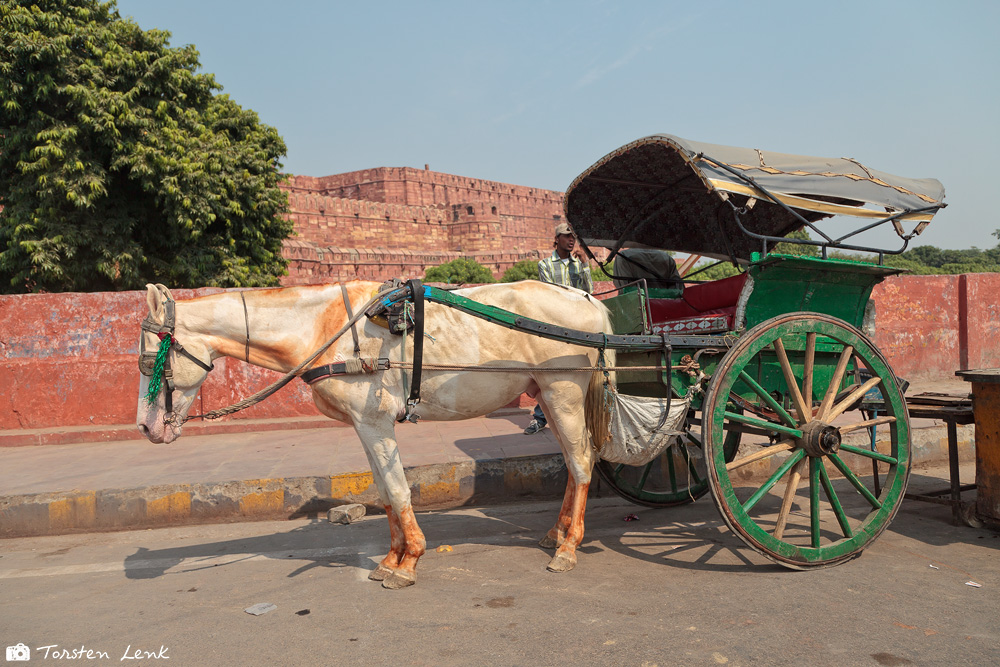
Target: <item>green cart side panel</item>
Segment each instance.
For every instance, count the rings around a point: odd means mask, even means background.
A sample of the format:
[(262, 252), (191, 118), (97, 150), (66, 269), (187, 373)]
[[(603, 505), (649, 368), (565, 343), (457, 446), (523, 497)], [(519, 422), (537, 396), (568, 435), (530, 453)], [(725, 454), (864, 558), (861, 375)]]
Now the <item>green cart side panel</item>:
[(648, 334), (651, 324), (648, 320), (647, 298), (661, 299), (678, 298), (683, 294), (683, 290), (671, 288), (653, 288), (643, 291), (633, 285), (622, 288), (619, 295), (605, 299), (602, 303), (609, 309), (614, 333), (619, 334)]
[(755, 253), (755, 260), (749, 270), (755, 285), (747, 303), (745, 327), (748, 329), (775, 316), (801, 311), (823, 313), (837, 317), (861, 329), (866, 307), (873, 287), (886, 277), (904, 272), (899, 269), (855, 261), (772, 254), (759, 261)]
[(603, 300), (603, 304), (609, 309), (613, 332), (617, 334), (640, 334), (647, 333), (648, 324), (644, 315), (645, 309), (645, 301), (639, 291), (634, 290)]

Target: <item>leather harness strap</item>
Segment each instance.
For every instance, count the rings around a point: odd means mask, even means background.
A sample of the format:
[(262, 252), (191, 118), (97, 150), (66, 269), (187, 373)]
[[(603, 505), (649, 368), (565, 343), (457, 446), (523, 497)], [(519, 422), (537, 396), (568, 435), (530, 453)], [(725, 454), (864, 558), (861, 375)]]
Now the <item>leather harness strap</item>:
[[(354, 316), (352, 311), (349, 294), (345, 285), (342, 282), (340, 285), (348, 321), (352, 320)], [(359, 337), (354, 324), (351, 325), (351, 330), (354, 346), (354, 352), (355, 356), (360, 356), (360, 350)]]
[(416, 417), (413, 412), (414, 408), (420, 401), (420, 390), (423, 350), (424, 324), (424, 287), (419, 279), (410, 279), (407, 283), (414, 306), (414, 334), (413, 363), (410, 392), (406, 404), (405, 414), (396, 421), (400, 422), (407, 421), (416, 422)]
[(369, 359), (354, 359), (328, 364), (311, 369), (299, 377), (308, 384), (312, 384), (318, 381), (329, 377), (343, 375), (369, 374), (387, 370), (391, 367), (388, 358)]

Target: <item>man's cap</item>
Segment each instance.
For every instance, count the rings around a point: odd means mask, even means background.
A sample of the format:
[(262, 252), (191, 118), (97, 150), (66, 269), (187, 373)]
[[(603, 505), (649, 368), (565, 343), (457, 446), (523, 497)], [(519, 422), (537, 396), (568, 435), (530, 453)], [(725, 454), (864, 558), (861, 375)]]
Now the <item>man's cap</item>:
[(564, 222), (559, 224), (555, 229), (555, 236), (567, 234), (576, 236), (569, 224)]

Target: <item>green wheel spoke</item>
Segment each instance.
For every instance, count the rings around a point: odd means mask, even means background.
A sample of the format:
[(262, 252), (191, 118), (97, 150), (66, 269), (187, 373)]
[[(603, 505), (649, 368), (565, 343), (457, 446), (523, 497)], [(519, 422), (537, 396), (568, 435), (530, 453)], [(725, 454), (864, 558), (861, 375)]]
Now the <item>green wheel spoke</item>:
[(804, 450), (796, 450), (778, 469), (742, 506), (745, 512), (749, 512), (777, 482), (782, 477), (800, 460), (805, 456)]
[[(856, 558), (884, 531), (900, 507), (908, 482), (910, 462), (910, 424), (905, 402), (884, 354), (855, 325), (824, 313), (800, 312), (774, 316), (743, 332), (715, 366), (702, 405), (701, 422), (708, 477), (707, 484), (726, 525), (757, 552), (778, 563), (796, 569), (831, 566)], [(836, 429), (845, 434), (877, 424), (892, 424), (882, 436), (881, 451), (870, 451), (866, 444), (843, 445), (843, 439), (830, 439)], [(866, 417), (838, 418), (861, 399), (863, 391), (876, 386), (882, 391), (884, 405), (876, 420)], [(882, 489), (864, 472), (874, 465), (888, 469)], [(724, 450), (729, 435), (738, 437), (739, 451)], [(856, 378), (848, 375), (848, 369), (865, 368), (869, 375)]]
[(651, 471), (652, 467), (655, 462), (655, 458), (654, 461), (651, 461), (645, 465), (637, 487), (640, 491), (644, 488), (649, 475)]
[(820, 464), (819, 467), (821, 479), (824, 489), (845, 537), (849, 538), (853, 538), (853, 533), (848, 522), (846, 514), (833, 487), (830, 479), (824, 465)]
[(802, 431), (769, 421), (747, 416), (726, 410), (723, 415), (731, 421), (742, 423), (769, 431), (779, 432), (797, 438), (802, 438)]
[(668, 447), (664, 455), (666, 458), (668, 469), (668, 474), (672, 493), (677, 493), (677, 483), (676, 472), (674, 464), (673, 447)]
[(878, 452), (848, 445), (841, 444), (839, 449), (849, 452), (894, 465), (898, 464), (898, 459)]
[(745, 371), (741, 371), (739, 375), (740, 379), (750, 387), (785, 423), (792, 427), (796, 426), (797, 422), (770, 394)]
[(845, 477), (872, 506), (875, 509), (881, 509), (882, 506), (878, 499), (867, 489), (839, 456), (834, 453), (830, 453), (829, 458)]
[(688, 468), (690, 472), (691, 478), (695, 484), (699, 485), (703, 483), (704, 481), (698, 474), (695, 464), (692, 460), (688, 459)]
[(820, 547), (820, 497), (819, 493), (820, 481), (820, 476), (819, 469), (821, 464), (818, 458), (810, 458), (810, 534), (811, 544), (814, 549)]

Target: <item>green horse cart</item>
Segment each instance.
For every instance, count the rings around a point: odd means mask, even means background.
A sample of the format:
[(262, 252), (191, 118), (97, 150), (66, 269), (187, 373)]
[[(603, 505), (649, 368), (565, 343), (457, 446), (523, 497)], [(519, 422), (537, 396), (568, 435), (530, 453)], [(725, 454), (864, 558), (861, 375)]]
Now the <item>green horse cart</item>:
[[(692, 501), (710, 490), (726, 524), (752, 548), (782, 565), (796, 569), (831, 566), (856, 557), (888, 526), (903, 500), (911, 462), (909, 420), (901, 383), (873, 342), (875, 313), (870, 298), (874, 284), (902, 271), (885, 265), (885, 256), (901, 253), (944, 204), (942, 184), (932, 179), (905, 179), (874, 171), (851, 159), (821, 159), (690, 142), (664, 134), (636, 140), (604, 157), (572, 182), (565, 199), (565, 214), (593, 260), (598, 246), (608, 249), (602, 265), (634, 278), (643, 272), (621, 270), (628, 262), (641, 265), (659, 250), (712, 258), (736, 267), (735, 276), (697, 283), (698, 270), (684, 277), (656, 275), (629, 281), (605, 301), (612, 313), (613, 333), (595, 333), (558, 327), (411, 280), (373, 304), (369, 315), (411, 306), (417, 295), (517, 331), (602, 350), (599, 367), (608, 375), (603, 398), (612, 411), (610, 439), (599, 450), (598, 473), (617, 493), (636, 503), (660, 508)], [(893, 251), (859, 245), (855, 238), (879, 226), (895, 230), (902, 245)], [(873, 253), (873, 262), (854, 261), (831, 256), (831, 251)], [(794, 242), (811, 253), (776, 253), (779, 243)], [(860, 225), (844, 225), (844, 216), (861, 220)], [(788, 236), (805, 228), (813, 234)]]
[[(574, 180), (566, 194), (565, 214), (593, 259), (598, 246), (608, 250), (605, 266), (626, 248), (660, 249), (720, 260), (738, 268), (736, 276), (697, 283), (697, 272), (686, 275), (683, 285), (655, 288), (638, 279), (607, 300), (618, 334), (660, 335), (669, 341), (669, 351), (620, 349), (617, 355), (619, 393), (684, 398), (689, 405), (678, 435), (655, 459), (636, 465), (600, 460), (597, 472), (617, 493), (636, 503), (660, 508), (690, 502), (709, 490), (726, 524), (752, 548), (786, 567), (798, 569), (836, 565), (859, 555), (889, 524), (903, 500), (911, 463), (909, 420), (901, 383), (873, 342), (875, 314), (870, 297), (875, 284), (901, 271), (885, 265), (885, 256), (901, 253), (944, 204), (944, 187), (934, 179), (906, 179), (875, 171), (851, 159), (820, 159), (693, 142), (663, 134), (636, 140), (608, 154)], [(857, 237), (877, 227), (894, 230), (901, 242), (895, 251), (858, 245)], [(871, 263), (836, 258), (836, 251), (870, 253)], [(775, 253), (777, 244), (793, 242), (804, 253)], [(804, 228), (811, 233), (793, 239), (786, 236)]]

